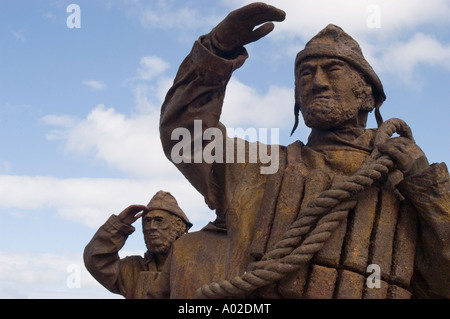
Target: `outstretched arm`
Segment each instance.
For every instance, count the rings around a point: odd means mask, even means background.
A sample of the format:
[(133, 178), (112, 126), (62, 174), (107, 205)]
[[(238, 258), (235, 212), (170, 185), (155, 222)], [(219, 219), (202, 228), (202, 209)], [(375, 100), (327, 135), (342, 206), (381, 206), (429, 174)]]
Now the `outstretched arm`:
[[(161, 140), (165, 154), (173, 163), (172, 152), (174, 146), (180, 142), (179, 136), (172, 136), (176, 129), (187, 129), (190, 134), (187, 149), (194, 150), (196, 145), (200, 144), (204, 148), (207, 144), (202, 138), (204, 131), (209, 128), (219, 128), (224, 138), (226, 135), (225, 128), (219, 121), (222, 109), (226, 86), (234, 70), (242, 66), (248, 55), (243, 45), (253, 42), (273, 31), (273, 21), (284, 21), (285, 13), (277, 8), (261, 3), (253, 3), (230, 13), (223, 21), (208, 34), (202, 37), (195, 43), (191, 52), (182, 63), (175, 79), (172, 87), (168, 92), (161, 110), (160, 127)], [(196, 163), (193, 151), (190, 157), (179, 163), (174, 163), (191, 183), (205, 198), (210, 208), (217, 209), (217, 203), (216, 196), (211, 186), (215, 183), (212, 176), (213, 164), (202, 161)], [(194, 120), (201, 120), (201, 128), (199, 133), (194, 130)]]

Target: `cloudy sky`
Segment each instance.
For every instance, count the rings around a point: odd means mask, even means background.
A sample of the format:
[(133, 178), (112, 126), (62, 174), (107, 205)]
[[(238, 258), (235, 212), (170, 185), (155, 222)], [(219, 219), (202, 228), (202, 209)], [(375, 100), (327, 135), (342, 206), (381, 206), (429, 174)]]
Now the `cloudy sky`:
[[(0, 0), (0, 226), (0, 298), (118, 298), (97, 283), (84, 269), (81, 252), (98, 227), (113, 213), (117, 214), (131, 204), (146, 204), (159, 189), (171, 191), (194, 224), (193, 230), (198, 230), (214, 218), (214, 212), (209, 211), (202, 198), (163, 155), (158, 134), (159, 108), (181, 62), (199, 36), (208, 32), (232, 10), (250, 2), (242, 0), (78, 0)], [(242, 68), (236, 71), (228, 87), (222, 120), (230, 128), (258, 128), (279, 129), (280, 143), (286, 145), (298, 139), (306, 141), (309, 131), (303, 124), (292, 137), (288, 137), (293, 124), (293, 63), (296, 54), (310, 38), (331, 22), (339, 25), (359, 42), (365, 55), (383, 82), (388, 99), (381, 109), (384, 118), (398, 117), (404, 119), (412, 128), (416, 141), (426, 153), (430, 162), (450, 162), (449, 106), (450, 96), (450, 2), (445, 0), (367, 0), (275, 0), (266, 2), (286, 11), (287, 17), (268, 37), (248, 46), (250, 57)], [(140, 226), (136, 225), (137, 231), (129, 238), (121, 254), (143, 254), (144, 246)], [(75, 11), (67, 10), (72, 2), (80, 8), (80, 20), (67, 19)], [(375, 127), (373, 114), (368, 126)]]

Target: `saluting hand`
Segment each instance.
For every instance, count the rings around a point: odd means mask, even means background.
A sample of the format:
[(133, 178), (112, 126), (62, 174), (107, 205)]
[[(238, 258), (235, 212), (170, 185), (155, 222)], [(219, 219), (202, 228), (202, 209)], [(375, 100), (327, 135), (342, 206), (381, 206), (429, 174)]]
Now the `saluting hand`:
[(131, 225), (138, 219), (142, 216), (142, 212), (148, 209), (146, 206), (142, 205), (131, 205), (124, 210), (118, 215), (118, 219), (123, 223), (127, 225)]

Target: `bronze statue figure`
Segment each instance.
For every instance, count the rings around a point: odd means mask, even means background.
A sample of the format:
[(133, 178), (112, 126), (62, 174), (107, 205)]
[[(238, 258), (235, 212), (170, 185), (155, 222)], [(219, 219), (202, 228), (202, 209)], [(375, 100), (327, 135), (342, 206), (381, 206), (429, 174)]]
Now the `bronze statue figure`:
[[(118, 215), (113, 215), (100, 227), (86, 247), (84, 253), (84, 260), (86, 267), (93, 277), (111, 292), (119, 294), (127, 298), (142, 298), (160, 272), (174, 241), (186, 233), (192, 225), (185, 214), (179, 206), (175, 198), (169, 192), (159, 191), (152, 198), (147, 206), (141, 205), (130, 205)], [(121, 259), (118, 253), (125, 243), (129, 235), (136, 231), (132, 224), (141, 217), (143, 233), (147, 251), (144, 256), (128, 256)]]
[[(183, 62), (161, 108), (160, 129), (162, 145), (166, 155), (204, 197), (208, 206), (216, 212), (217, 219), (198, 232), (186, 234), (175, 242), (160, 275), (145, 296), (155, 298), (423, 298), (450, 297), (450, 177), (445, 163), (429, 164), (425, 155), (415, 142), (408, 126), (399, 119), (382, 120), (379, 109), (386, 97), (380, 80), (363, 55), (357, 42), (336, 25), (328, 25), (308, 42), (295, 60), (295, 130), (300, 112), (311, 133), (306, 144), (299, 141), (287, 146), (277, 146), (278, 171), (273, 174), (261, 174), (261, 163), (245, 162), (227, 163), (225, 142), (218, 139), (199, 141), (195, 134), (191, 134), (192, 150), (196, 146), (225, 149), (223, 161), (174, 161), (172, 150), (177, 141), (172, 139), (172, 132), (179, 127), (194, 131), (194, 121), (201, 121), (203, 133), (209, 129), (219, 129), (226, 137), (225, 126), (219, 121), (227, 84), (235, 70), (243, 65), (248, 56), (244, 46), (265, 36), (274, 29), (273, 21), (284, 21), (285, 13), (281, 10), (263, 3), (253, 3), (232, 12), (208, 34), (199, 38)], [(366, 282), (374, 265), (379, 268), (379, 286), (373, 287)], [(378, 129), (366, 129), (367, 116), (374, 110), (377, 119)], [(258, 147), (263, 148), (268, 146), (258, 142)], [(401, 136), (391, 138), (396, 131)]]

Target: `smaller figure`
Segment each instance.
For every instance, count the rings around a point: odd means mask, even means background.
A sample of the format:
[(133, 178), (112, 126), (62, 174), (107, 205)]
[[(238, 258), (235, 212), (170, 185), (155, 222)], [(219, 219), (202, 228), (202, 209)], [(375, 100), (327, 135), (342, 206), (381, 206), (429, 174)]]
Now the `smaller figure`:
[[(153, 197), (147, 206), (141, 205), (130, 205), (118, 215), (113, 215), (100, 227), (84, 250), (84, 262), (87, 269), (95, 279), (111, 292), (121, 295), (128, 299), (140, 299), (157, 277), (161, 270), (173, 244), (178, 238), (188, 232), (192, 225), (174, 197), (169, 192), (159, 191)], [(147, 249), (144, 257), (137, 255), (120, 258), (118, 252), (124, 245), (129, 235), (135, 232), (135, 227), (131, 225), (141, 217), (144, 239)]]

